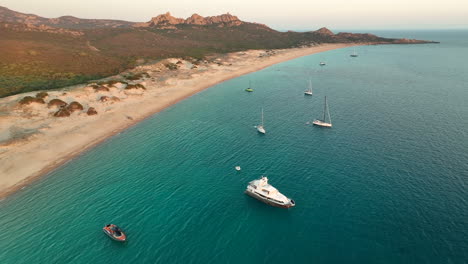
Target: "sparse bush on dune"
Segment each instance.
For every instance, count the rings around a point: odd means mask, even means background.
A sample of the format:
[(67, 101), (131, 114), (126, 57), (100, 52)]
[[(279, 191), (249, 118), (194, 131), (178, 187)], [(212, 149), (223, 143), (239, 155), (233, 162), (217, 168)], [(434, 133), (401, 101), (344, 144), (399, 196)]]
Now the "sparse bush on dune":
[(107, 97), (109, 96), (101, 96), (99, 99), (99, 101), (104, 102), (111, 101), (116, 102), (120, 101), (120, 98), (119, 98), (115, 96)]
[(36, 98), (40, 98), (43, 99), (48, 96), (48, 93), (46, 92), (40, 92), (36, 94)]
[(76, 111), (80, 111), (84, 109), (82, 105), (78, 102), (75, 101), (71, 103), (67, 106), (67, 110), (71, 112), (72, 113)]
[(140, 84), (131, 84), (127, 85), (125, 89), (127, 90), (134, 89), (142, 89), (146, 90), (146, 87), (144, 85)]
[(71, 115), (69, 114), (71, 114), (67, 108), (64, 107), (58, 110), (58, 111), (54, 113), (54, 117), (67, 117)]
[(45, 103), (43, 99), (41, 98), (36, 98), (31, 96), (27, 96), (23, 98), (19, 101), (20, 106), (21, 105), (28, 105), (32, 103), (38, 103), (43, 104)]
[(109, 91), (109, 88), (105, 86), (99, 85), (96, 85), (92, 86), (95, 91), (96, 92)]
[(150, 77), (148, 73), (146, 72), (140, 72), (142, 73), (130, 74), (125, 77), (128, 80), (138, 80), (142, 78), (148, 78)]
[(165, 66), (167, 68), (170, 70), (177, 70), (178, 68), (177, 64), (171, 63), (166, 63)]
[(87, 115), (89, 116), (92, 115), (96, 115), (98, 113), (94, 107), (89, 107), (87, 111)]
[(48, 106), (49, 108), (54, 107), (54, 106), (59, 107), (61, 108), (66, 106), (67, 104), (67, 103), (59, 99), (53, 99), (48, 102)]

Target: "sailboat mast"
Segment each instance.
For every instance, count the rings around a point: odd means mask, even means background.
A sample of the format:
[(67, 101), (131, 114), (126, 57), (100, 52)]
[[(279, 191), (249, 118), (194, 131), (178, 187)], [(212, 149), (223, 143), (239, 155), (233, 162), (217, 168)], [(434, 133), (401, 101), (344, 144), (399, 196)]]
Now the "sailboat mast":
[(323, 119), (322, 119), (324, 123), (326, 121), (325, 118), (327, 106), (327, 97), (325, 96), (324, 106), (323, 113)]
[(326, 107), (329, 120), (330, 125), (332, 122), (331, 123), (331, 118), (328, 105), (327, 100), (326, 101)]
[(263, 109), (262, 107), (261, 116), (261, 124), (263, 127), (264, 123), (264, 118)]

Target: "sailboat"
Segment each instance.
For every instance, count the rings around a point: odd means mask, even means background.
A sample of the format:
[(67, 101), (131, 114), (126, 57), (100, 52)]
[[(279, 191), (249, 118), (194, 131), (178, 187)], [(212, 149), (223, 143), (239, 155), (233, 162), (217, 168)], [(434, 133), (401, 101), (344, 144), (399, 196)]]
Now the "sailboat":
[(262, 134), (265, 134), (266, 132), (264, 128), (264, 120), (263, 109), (262, 107), (261, 116), (261, 124), (257, 126), (256, 127), (258, 132)]
[(327, 64), (324, 62), (320, 62), (319, 66), (320, 65), (321, 66), (325, 66)]
[(248, 92), (253, 92), (254, 91), (251, 87), (251, 81), (249, 81), (249, 87), (244, 90)]
[[(323, 113), (323, 117), (321, 120), (317, 119), (313, 121), (313, 124), (318, 126), (327, 127), (332, 127), (332, 124), (330, 115), (327, 101), (327, 97), (325, 96), (324, 108)], [(326, 115), (327, 113), (328, 117), (329, 122), (326, 122)]]
[(310, 79), (309, 82), (309, 89), (307, 89), (304, 93), (305, 95), (309, 95), (311, 96), (313, 95), (312, 90), (312, 84)]
[(358, 53), (357, 55), (356, 50), (354, 47), (353, 52), (350, 56), (353, 57), (358, 57)]

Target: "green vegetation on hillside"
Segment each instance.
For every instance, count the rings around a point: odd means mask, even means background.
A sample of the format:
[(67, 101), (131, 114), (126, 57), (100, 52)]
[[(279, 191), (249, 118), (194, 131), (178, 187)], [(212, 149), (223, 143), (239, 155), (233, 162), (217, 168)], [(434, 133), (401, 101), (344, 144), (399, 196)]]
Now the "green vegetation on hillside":
[[(221, 27), (214, 25), (201, 26), (195, 25), (178, 25), (173, 29), (143, 28), (109, 28), (87, 29), (80, 30), (85, 34), (77, 35), (12, 29), (8, 27), (2, 27), (0, 22), (0, 43), (2, 58), (0, 62), (0, 97), (28, 91), (52, 89), (86, 82), (91, 80), (113, 75), (135, 66), (137, 61), (141, 59), (153, 60), (171, 57), (190, 57), (195, 59), (201, 59), (208, 55), (216, 53), (223, 53), (253, 49), (266, 49), (289, 48), (311, 43), (330, 42), (343, 42), (347, 39), (338, 40), (316, 33), (279, 32), (262, 25), (250, 23), (246, 23), (233, 27)], [(167, 65), (171, 69), (177, 69), (177, 65)], [(131, 80), (142, 76), (127, 76)]]

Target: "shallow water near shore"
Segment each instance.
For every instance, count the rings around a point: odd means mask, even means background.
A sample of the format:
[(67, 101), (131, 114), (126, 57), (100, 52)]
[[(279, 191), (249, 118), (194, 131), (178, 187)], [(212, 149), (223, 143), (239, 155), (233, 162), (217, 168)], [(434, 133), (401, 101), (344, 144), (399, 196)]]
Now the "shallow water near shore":
[[(349, 58), (352, 48), (329, 51), (285, 62), (217, 85), (183, 101), (113, 137), (22, 190), (0, 202), (0, 263), (286, 263), (465, 263), (468, 258), (468, 102), (468, 42), (465, 31), (377, 32), (384, 36), (399, 36), (442, 41), (437, 45), (390, 45), (358, 47), (359, 58)], [(288, 210), (271, 207), (243, 194), (247, 182), (266, 174), (271, 184), (296, 201), (297, 207)], [(320, 129), (306, 123), (321, 116), (324, 95), (328, 95), (333, 129)], [(101, 229), (107, 223), (118, 224), (128, 233), (128, 243), (120, 244), (107, 238)], [(260, 107), (264, 107), (267, 136), (258, 135), (254, 127), (260, 122)], [(303, 97), (310, 77), (313, 83), (314, 97)], [(254, 89), (253, 93), (243, 92), (250, 80)], [(319, 61), (326, 61), (328, 66), (320, 67)], [(243, 168), (239, 173), (234, 168), (237, 164)]]

